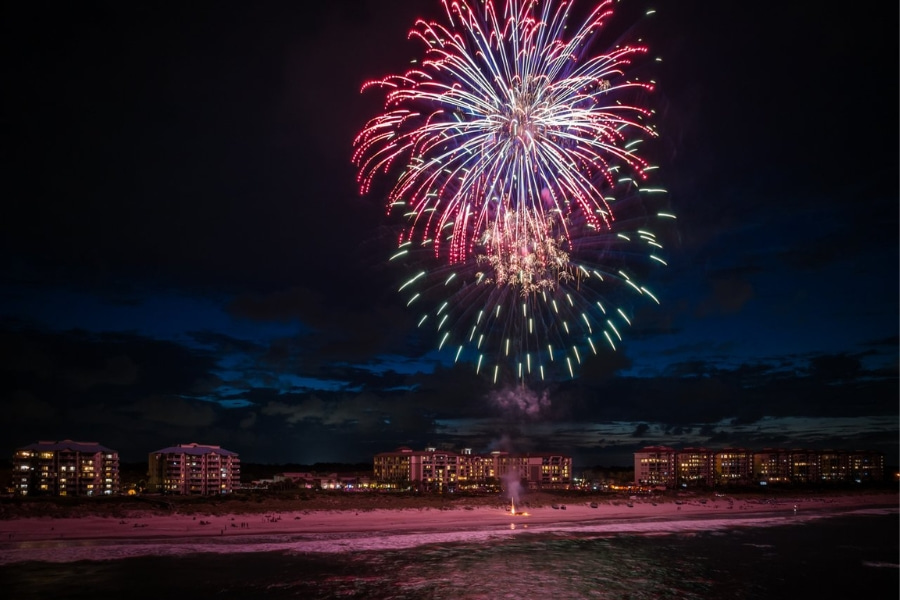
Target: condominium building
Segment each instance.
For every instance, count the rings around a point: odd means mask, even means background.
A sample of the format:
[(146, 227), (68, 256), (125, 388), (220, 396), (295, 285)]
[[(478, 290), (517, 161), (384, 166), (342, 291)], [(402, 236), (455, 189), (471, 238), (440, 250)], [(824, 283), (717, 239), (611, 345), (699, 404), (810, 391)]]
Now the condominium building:
[(831, 482), (868, 481), (882, 481), (884, 476), (884, 457), (882, 453), (871, 451), (846, 451), (767, 448), (755, 451), (731, 448), (720, 450), (711, 450), (703, 448), (687, 448), (679, 450), (663, 446), (651, 446), (634, 453), (635, 484), (645, 486), (681, 487), (758, 483), (766, 485), (784, 483), (805, 484)]
[(753, 479), (770, 483), (786, 483), (791, 481), (791, 474), (792, 470), (791, 466), (792, 452), (782, 449), (763, 449), (765, 450), (753, 452)]
[(374, 459), (373, 477), (377, 483), (384, 486), (401, 487), (411, 486), (430, 490), (475, 489), (481, 487), (513, 482), (534, 489), (566, 489), (572, 484), (572, 464), (571, 457), (558, 454), (515, 454), (497, 451), (486, 454), (473, 454), (470, 448), (457, 452), (427, 448), (419, 452), (404, 446), (394, 451), (377, 454)]
[(819, 453), (814, 451), (806, 450), (792, 450), (790, 454), (790, 481), (794, 483), (814, 483), (819, 481)]
[(676, 469), (675, 462), (676, 454), (673, 448), (665, 446), (649, 446), (634, 454), (634, 470), (635, 484), (653, 487), (657, 486), (674, 487), (676, 479)]
[(503, 481), (519, 481), (531, 489), (565, 489), (570, 486), (572, 475), (572, 462), (570, 457), (557, 454), (510, 454), (503, 452), (493, 452), (489, 455), (494, 465), (497, 476)]
[(876, 452), (853, 452), (848, 454), (848, 459), (850, 478), (856, 481), (880, 481), (884, 479), (884, 454)]
[(850, 462), (848, 453), (839, 451), (825, 451), (819, 457), (820, 461), (819, 470), (821, 478), (826, 481), (843, 481), (848, 479), (850, 475)]
[(713, 463), (714, 483), (719, 484), (745, 484), (749, 482), (753, 464), (753, 452), (742, 448), (728, 448), (714, 452), (713, 457)]
[(240, 484), (240, 461), (237, 453), (222, 448), (218, 446), (190, 443), (169, 447), (150, 453), (148, 466), (149, 473), (148, 490), (155, 492), (188, 495), (211, 495), (232, 493)]
[(710, 452), (705, 448), (686, 448), (676, 453), (675, 457), (676, 469), (676, 476), (678, 481), (685, 482), (689, 485), (707, 485), (712, 483), (714, 479), (714, 453)]
[(12, 460), (12, 481), (16, 495), (92, 496), (118, 494), (120, 485), (118, 453), (95, 442), (77, 442), (70, 440), (57, 441), (42, 441), (17, 449)]

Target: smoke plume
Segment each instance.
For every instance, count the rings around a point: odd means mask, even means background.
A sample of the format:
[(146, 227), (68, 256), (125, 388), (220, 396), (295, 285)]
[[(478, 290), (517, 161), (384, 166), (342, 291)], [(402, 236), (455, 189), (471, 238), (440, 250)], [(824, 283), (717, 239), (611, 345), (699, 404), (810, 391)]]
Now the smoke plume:
[(504, 413), (524, 416), (530, 418), (535, 418), (539, 417), (550, 408), (549, 393), (545, 391), (538, 393), (523, 387), (510, 387), (504, 389), (492, 391), (488, 397), (491, 403), (500, 408)]

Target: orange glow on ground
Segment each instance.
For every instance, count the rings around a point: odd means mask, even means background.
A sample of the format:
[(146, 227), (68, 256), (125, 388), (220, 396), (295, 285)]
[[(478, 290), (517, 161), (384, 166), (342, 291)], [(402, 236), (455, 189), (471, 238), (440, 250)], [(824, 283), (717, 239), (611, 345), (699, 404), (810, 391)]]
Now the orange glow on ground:
[(520, 511), (516, 511), (515, 505), (515, 501), (511, 498), (510, 510), (509, 514), (511, 515), (509, 516), (529, 516), (529, 513)]

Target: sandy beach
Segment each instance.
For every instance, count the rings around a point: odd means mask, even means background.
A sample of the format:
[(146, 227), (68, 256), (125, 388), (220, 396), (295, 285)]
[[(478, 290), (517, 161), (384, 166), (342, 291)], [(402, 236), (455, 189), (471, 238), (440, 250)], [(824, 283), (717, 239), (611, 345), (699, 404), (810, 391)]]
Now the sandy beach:
[(108, 559), (134, 555), (166, 553), (285, 550), (326, 552), (416, 545), (424, 543), (475, 539), (480, 536), (542, 531), (640, 532), (648, 533), (733, 526), (774, 525), (789, 519), (808, 519), (863, 510), (898, 511), (900, 497), (895, 493), (836, 496), (783, 498), (767, 500), (720, 497), (679, 502), (642, 499), (591, 504), (587, 502), (530, 508), (517, 511), (489, 506), (442, 509), (313, 510), (222, 515), (148, 514), (122, 518), (92, 516), (77, 518), (18, 518), (0, 521), (0, 565), (27, 560), (69, 561), (83, 559)]

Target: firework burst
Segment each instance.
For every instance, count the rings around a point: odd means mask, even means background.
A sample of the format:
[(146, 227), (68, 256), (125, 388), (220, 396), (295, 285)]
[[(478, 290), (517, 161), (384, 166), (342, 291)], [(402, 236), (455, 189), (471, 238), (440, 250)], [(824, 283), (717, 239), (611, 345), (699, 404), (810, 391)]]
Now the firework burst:
[(545, 365), (560, 360), (573, 375), (583, 350), (596, 353), (598, 340), (613, 346), (622, 338), (609, 312), (629, 322), (625, 312), (610, 302), (602, 288), (616, 282), (643, 296), (656, 298), (622, 269), (610, 271), (616, 251), (609, 240), (639, 244), (651, 249), (660, 245), (650, 230), (630, 230), (618, 220), (617, 198), (651, 192), (644, 185), (651, 167), (638, 153), (640, 142), (657, 134), (648, 120), (652, 113), (639, 102), (653, 89), (653, 83), (627, 77), (631, 62), (648, 54), (645, 45), (624, 45), (596, 55), (590, 48), (612, 14), (611, 1), (599, 3), (575, 29), (569, 30), (573, 2), (548, 0), (444, 1), (446, 23), (418, 21), (409, 35), (425, 44), (424, 56), (412, 70), (364, 84), (385, 91), (384, 111), (366, 124), (354, 141), (353, 163), (358, 167), (360, 192), (366, 194), (379, 174), (393, 174), (387, 204), (389, 213), (400, 211), (407, 219), (398, 241), (402, 252), (427, 250), (434, 263), (400, 287), (411, 294), (410, 303), (440, 298), (421, 323), (436, 322), (441, 346), (455, 344), (458, 358), (469, 348), (480, 371), (487, 355), (500, 359), (492, 366), (496, 377), (502, 361), (513, 365), (518, 376), (546, 375)]
[(613, 201), (623, 209), (616, 232), (595, 233), (573, 212), (557, 229), (570, 231), (570, 238), (545, 236), (545, 245), (516, 253), (484, 255), (464, 263), (422, 266), (421, 250), (411, 243), (403, 244), (392, 259), (415, 273), (399, 286), (410, 308), (422, 309), (419, 327), (434, 334), (440, 349), (454, 352), (455, 359), (474, 363), (476, 370), (495, 380), (546, 380), (558, 375), (575, 376), (587, 358), (605, 349), (615, 351), (622, 345), (624, 331), (632, 325), (634, 314), (642, 305), (658, 305), (658, 299), (641, 278), (655, 266), (666, 265), (660, 254), (662, 246), (648, 224), (675, 218), (667, 213), (644, 214), (649, 197), (662, 190), (629, 188)]

